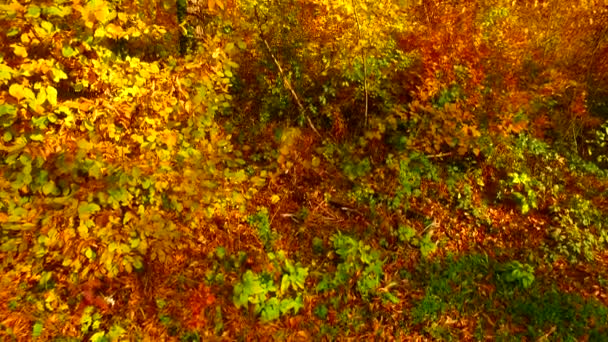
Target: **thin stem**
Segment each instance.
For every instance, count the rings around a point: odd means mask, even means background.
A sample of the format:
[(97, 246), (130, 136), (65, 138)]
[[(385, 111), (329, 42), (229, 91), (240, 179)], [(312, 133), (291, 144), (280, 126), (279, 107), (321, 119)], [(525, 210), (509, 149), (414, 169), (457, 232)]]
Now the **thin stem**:
[[(367, 63), (366, 50), (364, 47), (362, 50), (363, 67), (364, 75), (364, 81), (365, 103), (365, 127), (367, 127), (368, 121), (368, 103), (369, 95), (368, 97), (367, 74)], [(359, 41), (361, 41), (362, 34), (361, 31), (361, 27), (359, 19), (357, 12), (356, 0), (353, 0), (352, 3), (353, 5), (354, 15), (356, 22), (358, 31)]]

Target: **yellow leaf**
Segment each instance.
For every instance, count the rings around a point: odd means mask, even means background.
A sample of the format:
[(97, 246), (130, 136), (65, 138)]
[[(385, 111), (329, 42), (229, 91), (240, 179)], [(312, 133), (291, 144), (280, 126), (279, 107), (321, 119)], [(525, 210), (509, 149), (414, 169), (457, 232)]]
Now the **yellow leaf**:
[(80, 237), (84, 238), (88, 238), (89, 230), (88, 232), (88, 227), (82, 223), (78, 226), (78, 228), (77, 229), (80, 236)]
[(19, 85), (21, 84), (13, 83), (9, 88), (9, 94), (19, 100), (23, 99), (25, 95), (23, 93), (23, 86)]
[(20, 57), (25, 58), (28, 56), (27, 50), (23, 46), (16, 44), (12, 44), (10, 45), (13, 49), (14, 54)]
[(245, 197), (241, 194), (235, 191), (234, 191), (232, 195), (233, 199), (234, 202), (238, 204), (244, 204), (246, 201)]
[(141, 144), (145, 141), (144, 140), (143, 136), (135, 134), (132, 134), (131, 137), (133, 141), (138, 143)]
[(25, 33), (23, 34), (22, 34), (20, 38), (21, 38), (21, 42), (25, 44), (31, 43), (29, 42), (31, 41), (29, 35), (30, 34)]
[(102, 38), (106, 36), (106, 32), (104, 28), (100, 27), (95, 30), (94, 37), (98, 38)]
[(116, 38), (123, 34), (124, 31), (123, 31), (122, 27), (119, 26), (114, 24), (108, 24), (106, 27), (106, 32), (112, 36), (112, 37)]
[(275, 194), (276, 195), (272, 195), (271, 197), (271, 201), (274, 205), (275, 204), (280, 201), (280, 197), (279, 196)]
[(57, 90), (53, 87), (51, 86), (47, 86), (46, 91), (47, 95), (47, 99), (51, 105), (56, 106), (57, 104), (57, 94), (58, 94)]
[[(98, 2), (97, 4), (92, 6), (92, 10), (96, 19), (101, 23), (105, 23), (110, 20), (114, 18), (113, 17), (110, 12), (109, 8), (105, 2)], [(89, 4), (95, 3), (97, 2), (92, 2)]]
[(41, 105), (42, 104), (46, 101), (47, 97), (46, 94), (46, 90), (45, 88), (41, 88), (36, 98), (36, 103)]
[(41, 22), (41, 26), (46, 32), (44, 33), (52, 33), (53, 29), (53, 24), (47, 21), (43, 21)]
[(132, 264), (127, 260), (123, 260), (123, 264), (127, 273), (132, 273)]
[(9, 5), (4, 5), (3, 4), (2, 9), (5, 13), (6, 17), (10, 17), (14, 16), (17, 12), (23, 12), (25, 11), (25, 7), (17, 2), (18, 1), (14, 1)]
[(67, 75), (63, 70), (53, 67), (51, 70), (53, 76), (53, 80), (54, 82), (58, 82), (63, 79), (67, 79)]
[(12, 84), (9, 88), (9, 94), (14, 97), (18, 100), (25, 98), (32, 100), (30, 99), (35, 99), (34, 93), (30, 89), (19, 84), (15, 83), (16, 84)]
[(166, 145), (170, 148), (172, 148), (176, 145), (177, 141), (177, 137), (176, 133), (172, 132), (167, 132), (164, 137), (165, 138), (164, 141)]

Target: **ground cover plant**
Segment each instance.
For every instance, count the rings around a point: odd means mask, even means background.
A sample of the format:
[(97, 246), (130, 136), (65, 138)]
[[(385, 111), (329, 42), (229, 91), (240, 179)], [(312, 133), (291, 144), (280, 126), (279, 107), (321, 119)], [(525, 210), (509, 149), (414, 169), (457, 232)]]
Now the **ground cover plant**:
[(9, 0), (0, 6), (0, 341), (247, 340), (509, 340), (602, 341), (608, 339), (608, 179), (606, 172), (608, 123), (608, 4), (604, 1), (484, 1), (160, 0), (127, 1), (109, 0)]

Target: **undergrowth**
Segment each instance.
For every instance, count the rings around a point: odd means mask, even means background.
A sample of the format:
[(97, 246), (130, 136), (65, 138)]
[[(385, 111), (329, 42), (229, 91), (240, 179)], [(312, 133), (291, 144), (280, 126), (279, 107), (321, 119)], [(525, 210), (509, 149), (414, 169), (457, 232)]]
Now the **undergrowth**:
[(605, 50), (606, 11), (592, 2), (544, 1), (539, 6), (491, 1), (470, 6), (456, 2), (290, 1), (123, 2), (102, 0), (38, 2), (11, 0), (0, 6), (0, 340), (103, 341), (132, 340), (445, 340), (607, 340), (608, 180), (606, 176), (608, 125), (604, 120), (607, 69), (599, 60)]

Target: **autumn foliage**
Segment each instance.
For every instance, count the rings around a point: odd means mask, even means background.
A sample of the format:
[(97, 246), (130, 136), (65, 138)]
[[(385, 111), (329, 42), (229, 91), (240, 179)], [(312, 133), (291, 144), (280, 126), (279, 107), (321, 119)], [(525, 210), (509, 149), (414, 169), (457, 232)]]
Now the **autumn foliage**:
[[(600, 272), (583, 296), (598, 299), (579, 315), (605, 311), (606, 293), (595, 288), (605, 283), (605, 259), (608, 240), (605, 197), (608, 186), (602, 166), (608, 164), (608, 62), (608, 3), (604, 1), (502, 1), (240, 0), (44, 1), (10, 0), (0, 7), (0, 340), (50, 339), (58, 338), (99, 341), (176, 338), (188, 340), (256, 338), (301, 339), (353, 337), (389, 339), (493, 338), (507, 331), (539, 341), (554, 332), (562, 338), (592, 338), (606, 333), (605, 319), (588, 317), (589, 325), (561, 327), (558, 321), (533, 321), (515, 298), (545, 294), (534, 279), (566, 278), (597, 261)], [(465, 311), (467, 300), (444, 293), (445, 289), (477, 288), (493, 302), (518, 319), (498, 328), (498, 312)], [(557, 281), (562, 301), (570, 305), (571, 283)], [(432, 268), (468, 278), (457, 287)]]

